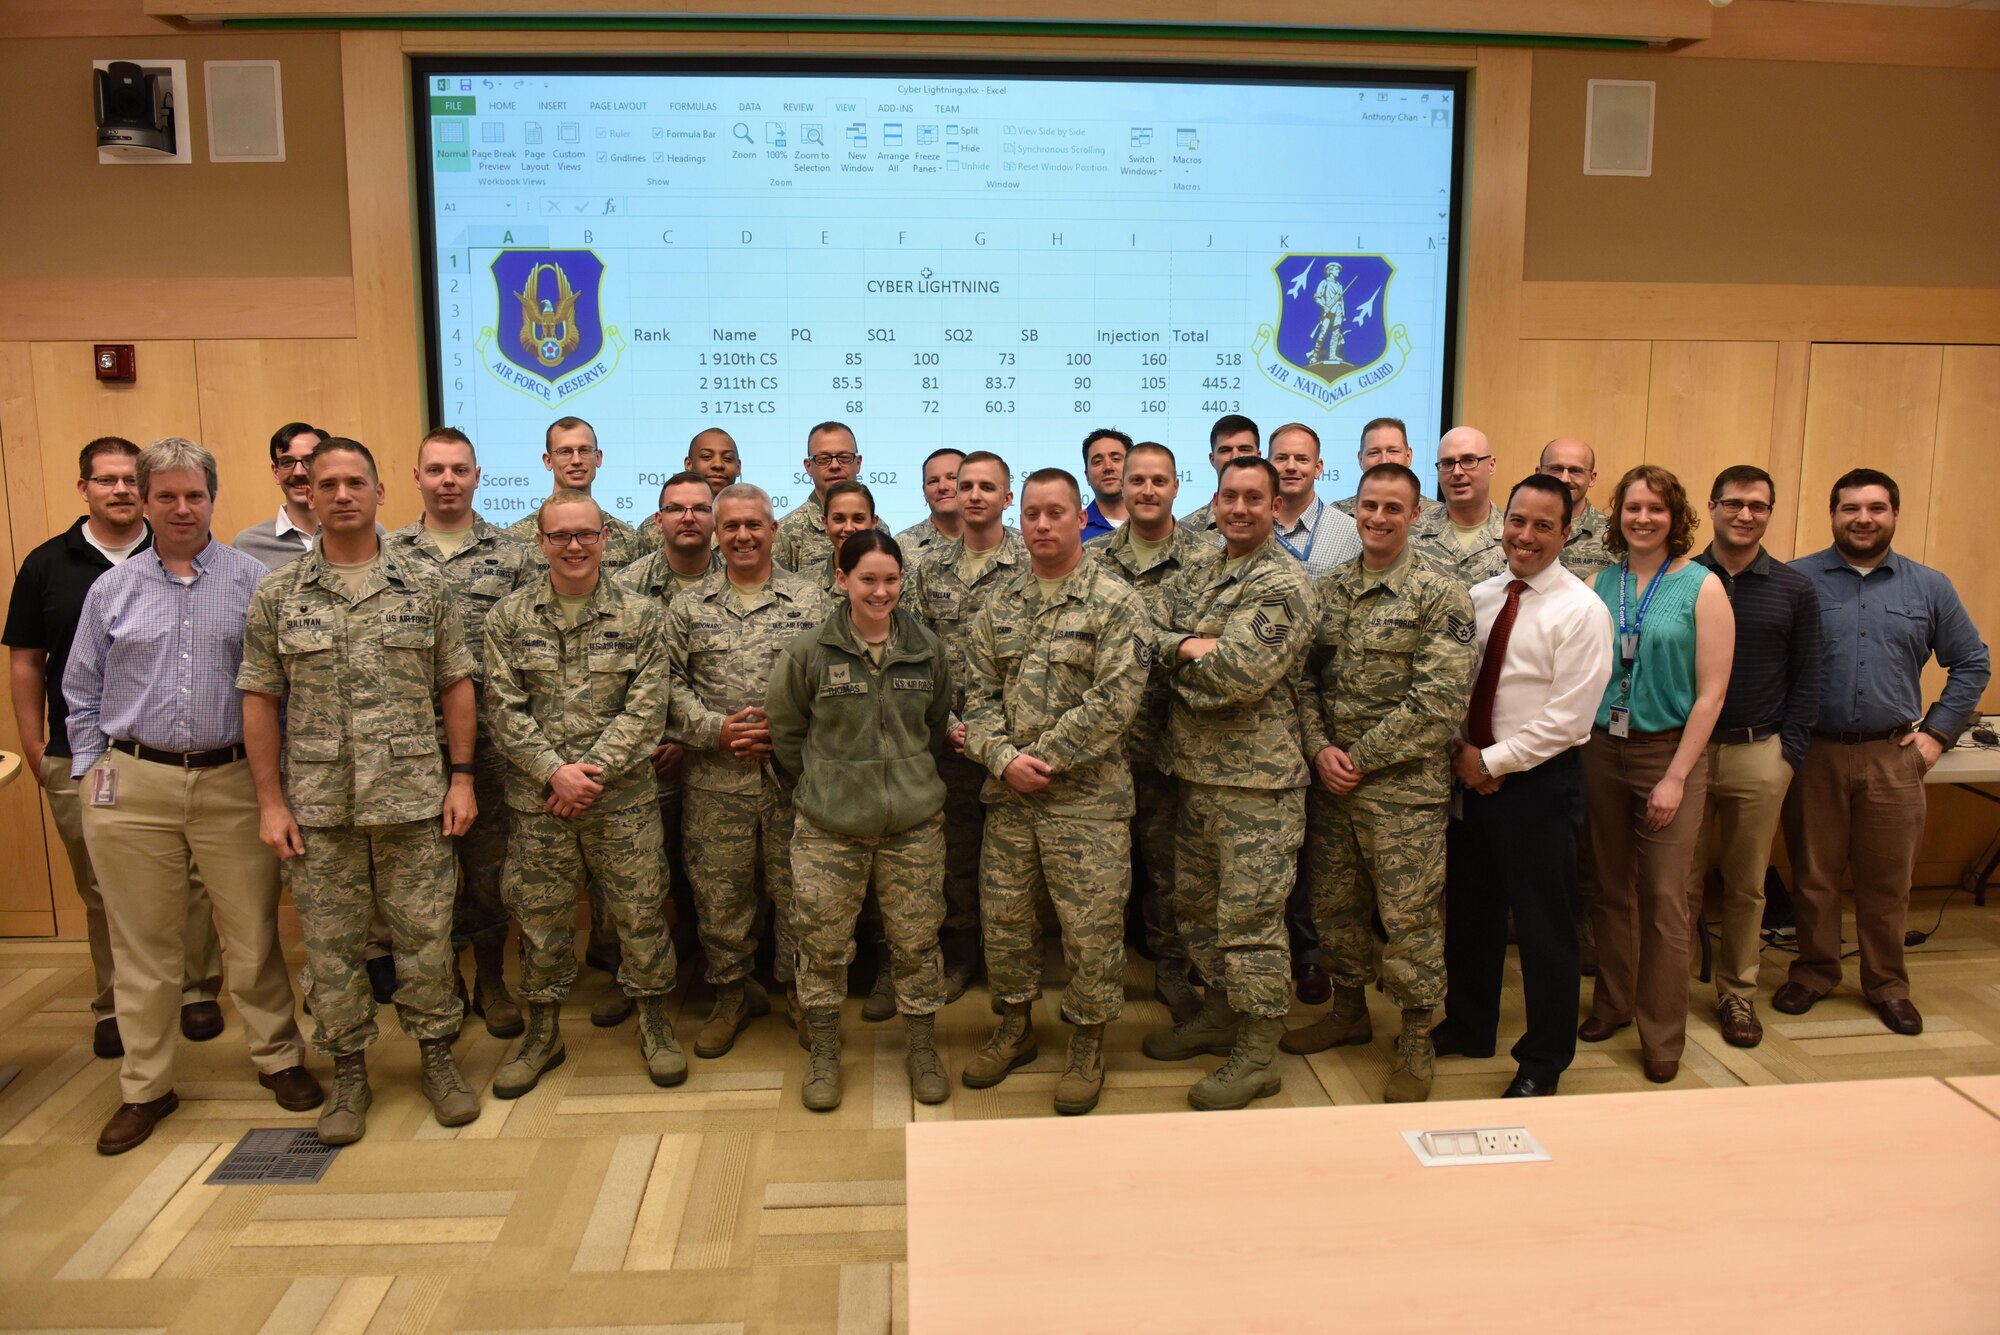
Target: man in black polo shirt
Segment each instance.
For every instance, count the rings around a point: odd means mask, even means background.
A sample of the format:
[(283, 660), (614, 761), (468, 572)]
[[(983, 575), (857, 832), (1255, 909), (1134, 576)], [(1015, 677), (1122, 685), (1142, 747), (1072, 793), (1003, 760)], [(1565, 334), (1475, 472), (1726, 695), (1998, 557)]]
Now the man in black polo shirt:
[(1695, 560), (1715, 571), (1730, 597), (1736, 622), (1736, 647), (1726, 697), (1709, 742), (1709, 803), (1701, 852), (1694, 861), (1689, 889), (1693, 921), (1700, 932), (1707, 865), (1717, 861), (1722, 887), (1722, 925), (1714, 960), (1718, 1024), (1727, 1043), (1754, 1048), (1763, 1036), (1754, 1003), (1760, 964), (1765, 873), (1784, 800), (1818, 711), (1822, 627), (1818, 597), (1807, 579), (1772, 557), (1761, 546), (1775, 500), (1773, 479), (1761, 468), (1741, 464), (1721, 471), (1711, 489), (1712, 542)]
[[(84, 906), (94, 974), (94, 1053), (103, 1059), (123, 1056), (112, 991), (113, 961), (107, 917), (82, 833), (82, 810), (77, 781), (69, 776), (71, 751), (66, 728), (68, 708), (60, 686), (86, 594), (97, 577), (150, 544), (137, 484), (137, 446), (121, 437), (109, 436), (93, 440), (81, 450), (78, 488), (88, 514), (29, 553), (17, 575), (1, 640), (8, 647), (13, 704), (27, 766), (42, 785)], [(184, 1036), (197, 1042), (213, 1038), (224, 1028), (218, 1004), (223, 966), (208, 899), (197, 883), (189, 904), (181, 1024)]]

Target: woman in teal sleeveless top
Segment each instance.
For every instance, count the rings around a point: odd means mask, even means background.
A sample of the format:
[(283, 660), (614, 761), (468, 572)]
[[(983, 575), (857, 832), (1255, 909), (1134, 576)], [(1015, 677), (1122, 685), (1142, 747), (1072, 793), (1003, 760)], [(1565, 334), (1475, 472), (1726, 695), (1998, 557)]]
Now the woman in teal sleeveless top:
[(1613, 666), (1584, 755), (1588, 818), (1601, 887), (1593, 914), (1598, 962), (1590, 1016), (1578, 1030), (1581, 1040), (1599, 1042), (1638, 1019), (1643, 1073), (1658, 1084), (1674, 1079), (1684, 1046), (1690, 921), (1687, 886), (1704, 815), (1707, 780), (1706, 746), (1726, 692), (1734, 646), (1734, 618), (1725, 590), (1706, 568), (1687, 560), (1697, 519), (1680, 483), (1668, 470), (1644, 464), (1627, 472), (1616, 488), (1606, 546), (1621, 561), (1598, 574), (1593, 587), (1611, 613), (1615, 634)]

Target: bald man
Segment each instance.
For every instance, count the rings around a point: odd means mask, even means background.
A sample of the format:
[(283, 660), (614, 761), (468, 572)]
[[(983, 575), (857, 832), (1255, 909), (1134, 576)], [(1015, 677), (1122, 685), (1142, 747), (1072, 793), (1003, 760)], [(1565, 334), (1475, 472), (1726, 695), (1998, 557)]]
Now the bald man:
[(1559, 560), (1566, 568), (1587, 582), (1615, 561), (1603, 541), (1611, 520), (1591, 503), (1587, 496), (1597, 477), (1595, 450), (1580, 439), (1561, 437), (1550, 441), (1541, 452), (1537, 471), (1562, 481), (1571, 494), (1571, 531)]
[(1461, 425), (1446, 432), (1437, 445), (1436, 466), (1445, 499), (1443, 507), (1419, 519), (1410, 543), (1414, 552), (1468, 588), (1503, 571), (1508, 561), (1502, 546), (1503, 518), (1500, 508), (1492, 504), (1490, 493), (1497, 460), (1485, 434), (1476, 428)]

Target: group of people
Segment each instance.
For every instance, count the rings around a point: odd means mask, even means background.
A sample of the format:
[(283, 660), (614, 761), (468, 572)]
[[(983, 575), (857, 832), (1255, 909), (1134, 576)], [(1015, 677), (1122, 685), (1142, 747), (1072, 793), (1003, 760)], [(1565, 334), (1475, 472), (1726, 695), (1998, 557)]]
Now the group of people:
[[(1785, 565), (1761, 545), (1778, 494), (1762, 468), (1728, 467), (1710, 487), (1708, 545), (1681, 480), (1655, 464), (1627, 471), (1600, 512), (1592, 448), (1559, 438), (1501, 501), (1487, 437), (1461, 426), (1439, 440), (1432, 500), (1401, 422), (1378, 418), (1361, 432), (1355, 495), (1327, 504), (1318, 434), (1225, 416), (1209, 434), (1210, 502), (1177, 520), (1180, 470), (1168, 446), (1095, 430), (1081, 448), (1087, 489), (1060, 467), (1018, 478), (996, 453), (938, 449), (922, 465), (927, 519), (893, 538), (880, 526), (853, 431), (823, 422), (805, 443), (813, 496), (780, 518), (720, 427), (699, 432), (640, 529), (607, 514), (591, 493), (604, 454), (589, 423), (565, 416), (546, 430), (547, 501), (506, 530), (479, 517), (474, 442), (448, 426), (423, 437), (414, 471), (423, 517), (391, 534), (375, 523), (386, 487), (365, 445), (290, 422), (270, 442), (281, 509), (225, 546), (211, 532), (216, 460), (191, 440), (92, 440), (79, 459), (85, 516), (26, 558), (6, 621), (16, 713), (89, 912), (98, 1054), (122, 1057), (121, 1098), (98, 1149), (130, 1150), (174, 1109), (174, 1042), (219, 1033), (220, 952), (260, 1082), (338, 1145), (364, 1134), (377, 1003), (394, 1001), (439, 1123), (463, 1125), (481, 1105), (451, 1053), (468, 1008), (514, 1046), (490, 1092), (519, 1098), (566, 1058), (559, 1012), (579, 973), (573, 925), (588, 904), (586, 960), (612, 974), (590, 1017), (614, 1027), (636, 1012), (640, 1060), (661, 1087), (689, 1072), (669, 1007), (681, 958), (698, 947), (713, 1003), (691, 1046), (712, 1060), (772, 1006), (759, 956), (806, 1053), (802, 1101), (816, 1110), (841, 1102), (841, 1008), (859, 939), (881, 962), (863, 1016), (902, 1016), (912, 1096), (948, 1098), (934, 1014), (984, 976), (997, 1020), (958, 1078), (982, 1089), (1036, 1058), (1045, 923), (1060, 933), (1068, 1052), (1053, 1107), (1087, 1113), (1104, 1085), (1105, 1028), (1122, 1014), (1129, 900), (1172, 1023), (1143, 1036), (1148, 1058), (1225, 1057), (1188, 1091), (1196, 1109), (1237, 1109), (1281, 1089), (1278, 1055), (1372, 1041), (1371, 982), (1402, 1012), (1387, 1101), (1427, 1098), (1436, 1055), (1494, 1053), (1510, 916), (1527, 1006), (1509, 1097), (1553, 1094), (1576, 1049), (1637, 1021), (1645, 1076), (1673, 1080), (1685, 1039), (1688, 958), (1712, 861), (1723, 884), (1716, 1018), (1729, 1043), (1754, 1046), (1765, 865), (1782, 822), (1797, 882), (1798, 957), (1770, 1004), (1800, 1015), (1841, 981), (1840, 887), (1853, 882), (1864, 994), (1892, 1031), (1918, 1033), (1901, 939), (1930, 766), (1971, 720), (1989, 673), (1987, 651), (1946, 577), (1892, 550), (1900, 495), (1887, 474), (1857, 468), (1831, 488), (1832, 546)], [(305, 930), (304, 995), (334, 1090), (308, 1071), (276, 924), (284, 884)], [(1585, 938), (1597, 957), (1589, 1015), (1577, 1025)], [(1926, 708), (1919, 675), (1934, 655), (1947, 684)], [(502, 971), (510, 923), (520, 930), (518, 987)], [(1287, 1031), (1294, 997), (1325, 1012)]]

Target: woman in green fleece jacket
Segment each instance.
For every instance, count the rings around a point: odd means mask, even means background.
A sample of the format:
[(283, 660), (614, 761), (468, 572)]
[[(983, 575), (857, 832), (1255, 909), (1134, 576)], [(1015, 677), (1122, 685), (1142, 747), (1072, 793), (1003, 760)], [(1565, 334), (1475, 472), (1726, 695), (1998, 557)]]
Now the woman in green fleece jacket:
[(794, 785), (796, 823), (791, 847), (797, 984), (810, 1058), (802, 1098), (809, 1109), (830, 1110), (840, 1104), (840, 1011), (859, 912), (872, 879), (887, 934), (897, 1008), (904, 1018), (908, 1071), (914, 1098), (927, 1104), (945, 1101), (949, 1086), (934, 1041), (934, 1014), (945, 1002), (938, 937), (944, 914), (942, 814), (945, 790), (935, 762), (946, 742), (951, 694), (946, 656), (938, 637), (897, 605), (903, 578), (902, 552), (893, 537), (869, 528), (846, 538), (836, 556), (837, 591), (845, 596), (822, 626), (793, 640), (772, 668), (766, 706), (775, 765)]

